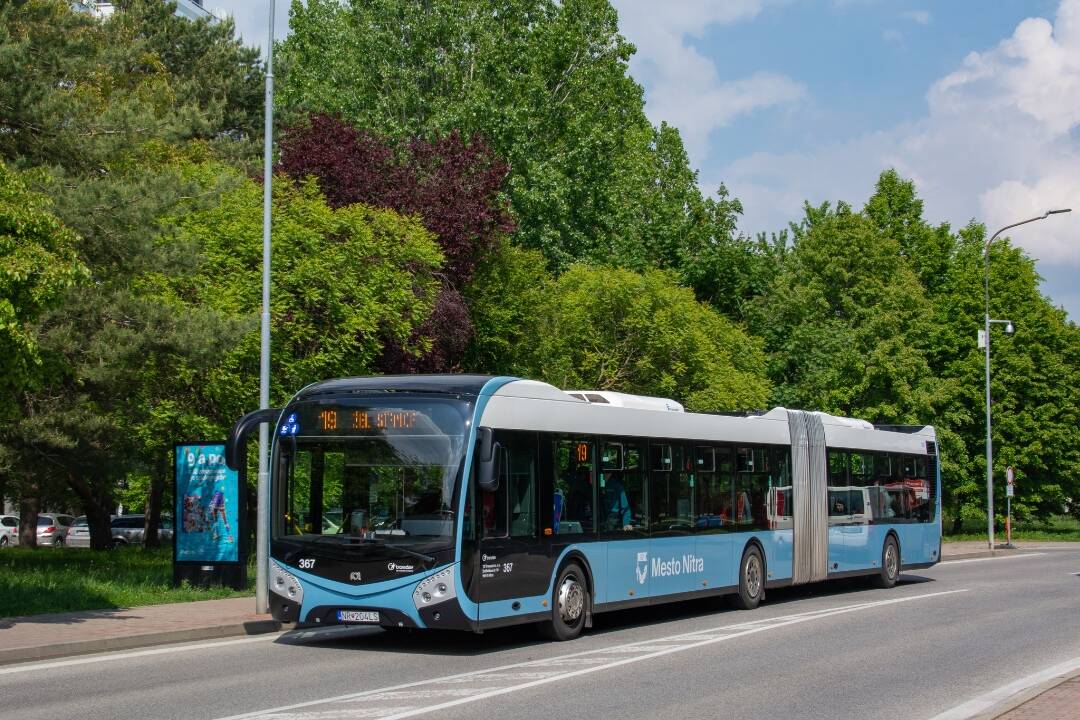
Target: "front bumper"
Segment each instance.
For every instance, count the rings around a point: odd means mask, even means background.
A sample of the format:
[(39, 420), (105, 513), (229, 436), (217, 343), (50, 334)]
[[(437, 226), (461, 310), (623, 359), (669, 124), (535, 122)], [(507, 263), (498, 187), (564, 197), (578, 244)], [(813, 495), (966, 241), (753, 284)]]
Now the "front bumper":
[[(342, 625), (367, 625), (388, 628), (431, 628), (476, 631), (478, 626), (475, 618), (471, 618), (462, 610), (457, 596), (453, 565), (445, 566), (422, 575), (405, 578), (396, 582), (347, 587), (271, 560), (270, 605), (272, 616), (282, 623), (296, 623), (298, 627), (318, 627)], [(379, 621), (375, 623), (343, 623), (337, 619), (341, 610), (379, 612)]]

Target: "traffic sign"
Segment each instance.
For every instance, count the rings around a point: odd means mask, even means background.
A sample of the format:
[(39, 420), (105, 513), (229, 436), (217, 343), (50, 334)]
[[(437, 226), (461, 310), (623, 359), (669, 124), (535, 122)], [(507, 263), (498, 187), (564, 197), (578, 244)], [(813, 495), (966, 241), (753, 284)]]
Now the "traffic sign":
[(1012, 486), (1015, 480), (1015, 471), (1012, 466), (1008, 466), (1006, 470), (1006, 475), (1007, 485)]
[(1006, 495), (1008, 499), (1014, 497), (1014, 485), (1010, 483), (1006, 488)]

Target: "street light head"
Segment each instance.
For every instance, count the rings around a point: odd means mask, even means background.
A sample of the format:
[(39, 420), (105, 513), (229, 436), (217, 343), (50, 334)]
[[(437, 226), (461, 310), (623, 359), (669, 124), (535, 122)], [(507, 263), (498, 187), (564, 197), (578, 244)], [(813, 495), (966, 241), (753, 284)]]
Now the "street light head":
[(1015, 331), (1015, 327), (1011, 321), (1006, 324), (1005, 329), (1005, 333), (1010, 336), (1014, 335)]
[(1058, 214), (1067, 213), (1071, 212), (1071, 208), (1063, 208), (1059, 209), (1047, 210), (1046, 215)]

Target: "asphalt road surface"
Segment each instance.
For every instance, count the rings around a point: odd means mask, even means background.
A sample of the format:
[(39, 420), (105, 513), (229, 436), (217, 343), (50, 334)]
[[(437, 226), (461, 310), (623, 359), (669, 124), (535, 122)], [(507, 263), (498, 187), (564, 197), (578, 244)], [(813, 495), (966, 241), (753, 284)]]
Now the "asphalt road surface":
[(541, 642), (530, 628), (515, 628), (484, 634), (392, 634), (369, 628), (341, 628), (183, 645), (0, 668), (0, 718), (217, 720), (237, 717), (282, 720), (350, 720), (364, 718), (514, 719), (673, 718), (927, 718), (1042, 669), (1080, 656), (1080, 549), (1034, 549), (1025, 555), (947, 562), (933, 568), (905, 574), (896, 589), (878, 591), (853, 580), (770, 592), (766, 603), (753, 612), (730, 610), (715, 599), (597, 616), (595, 629), (572, 643)]

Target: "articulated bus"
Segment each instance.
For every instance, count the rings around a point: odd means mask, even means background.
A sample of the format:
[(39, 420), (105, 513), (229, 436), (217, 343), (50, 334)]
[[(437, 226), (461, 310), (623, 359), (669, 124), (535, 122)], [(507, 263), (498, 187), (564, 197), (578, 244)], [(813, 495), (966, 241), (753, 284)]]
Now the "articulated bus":
[(779, 408), (760, 415), (739, 416), (690, 413), (675, 401), (592, 391), (565, 392), (541, 382), (504, 377), (447, 375), (337, 379), (305, 387), (284, 409), (251, 414), (237, 424), (230, 438), (230, 464), (240, 463), (243, 436), (260, 422), (272, 422), (270, 595), (273, 617), (305, 626), (367, 624), (389, 628), (443, 628), (477, 632), (517, 623), (537, 623), (552, 639), (569, 640), (590, 626), (595, 613), (711, 595), (730, 595), (739, 608), (756, 608), (768, 589), (862, 574), (881, 587), (892, 587), (903, 569), (928, 567), (940, 560), (940, 477), (933, 427), (877, 427), (863, 421)]

